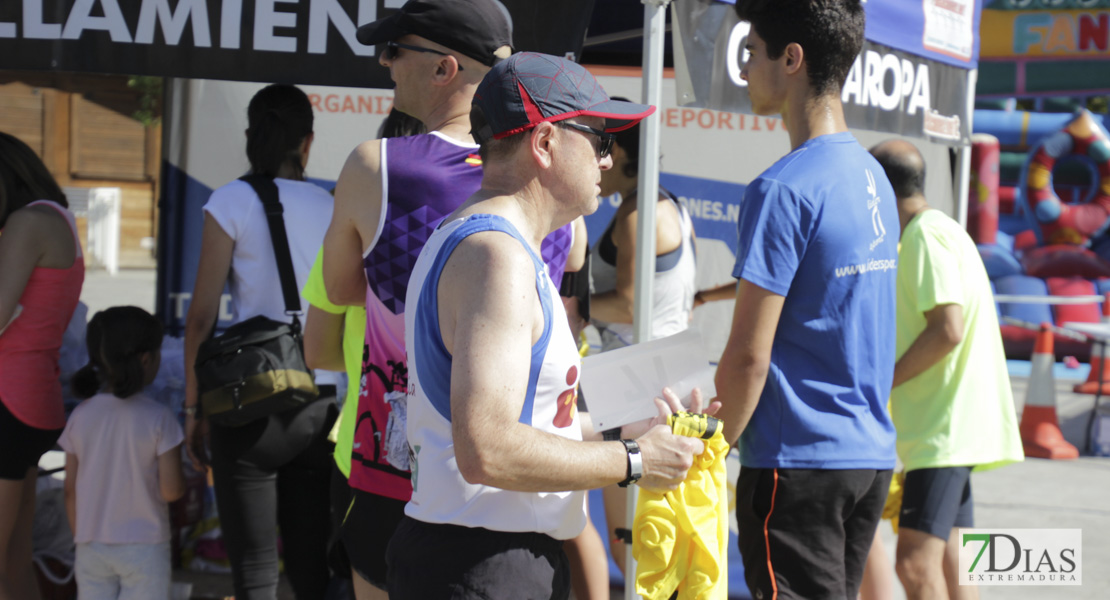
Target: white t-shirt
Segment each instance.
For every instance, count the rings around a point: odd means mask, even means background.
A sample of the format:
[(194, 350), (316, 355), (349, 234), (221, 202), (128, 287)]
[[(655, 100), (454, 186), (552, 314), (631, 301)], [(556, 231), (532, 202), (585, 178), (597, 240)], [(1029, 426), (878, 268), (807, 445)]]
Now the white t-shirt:
[(154, 544), (168, 541), (171, 537), (168, 506), (161, 496), (158, 475), (158, 456), (175, 449), (184, 439), (182, 429), (170, 410), (141, 393), (123, 400), (111, 394), (102, 393), (81, 402), (72, 413), (57, 443), (68, 453), (76, 455), (78, 459), (76, 490), (76, 520), (75, 543)]
[[(288, 322), (277, 265), (263, 204), (249, 184), (236, 180), (219, 188), (212, 193), (204, 209), (235, 242), (229, 284), (234, 322), (239, 322), (259, 314), (274, 320)], [(333, 212), (333, 197), (326, 191), (312, 183), (278, 178), (275, 182), (278, 188), (298, 293), (303, 289), (316, 256), (321, 246)], [(336, 384), (338, 374), (328, 371), (316, 370), (316, 384)], [(307, 312), (309, 304), (301, 294), (301, 310)]]

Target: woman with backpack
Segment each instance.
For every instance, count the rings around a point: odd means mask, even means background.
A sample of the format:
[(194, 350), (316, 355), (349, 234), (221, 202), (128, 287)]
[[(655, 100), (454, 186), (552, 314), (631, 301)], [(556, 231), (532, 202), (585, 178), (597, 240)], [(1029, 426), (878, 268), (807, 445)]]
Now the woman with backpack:
[[(185, 402), (187, 450), (195, 465), (211, 465), (223, 537), (232, 569), (236, 599), (275, 599), (278, 580), (278, 525), (284, 545), (284, 566), (295, 595), (302, 599), (324, 598), (329, 580), (326, 552), (329, 529), (328, 493), (332, 447), (326, 437), (336, 417), (336, 373), (316, 372), (319, 400), (233, 427), (208, 422), (202, 412), (194, 367), (201, 344), (212, 335), (220, 312), (223, 289), (229, 288), (235, 324), (257, 315), (289, 323), (274, 247), (263, 203), (250, 184), (238, 179), (214, 191), (206, 205), (201, 252), (193, 294), (185, 322), (186, 397)], [(259, 91), (249, 103), (246, 152), (252, 175), (272, 178), (277, 187), (297, 289), (303, 287), (330, 220), (333, 204), (331, 194), (304, 179), (313, 138), (313, 110), (307, 96), (295, 86), (274, 84)]]

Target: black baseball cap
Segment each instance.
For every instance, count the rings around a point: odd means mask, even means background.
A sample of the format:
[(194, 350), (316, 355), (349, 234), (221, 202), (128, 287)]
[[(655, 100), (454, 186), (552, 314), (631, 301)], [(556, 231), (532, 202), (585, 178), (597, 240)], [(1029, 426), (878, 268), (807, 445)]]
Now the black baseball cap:
[(418, 35), (474, 59), (487, 66), (493, 65), (498, 59), (493, 52), (503, 46), (512, 47), (512, 21), (507, 9), (498, 0), (409, 0), (394, 14), (359, 27), (356, 34), (357, 40), (364, 45), (383, 44), (409, 34)]
[(478, 86), (472, 104), (481, 111), (486, 123), (480, 130), (472, 133), (479, 143), (492, 139), (499, 139), (528, 130), (545, 121), (555, 122), (579, 116), (592, 116), (606, 119), (605, 130), (609, 132), (620, 131), (632, 127), (657, 109), (653, 106), (611, 99), (590, 72), (580, 65), (569, 60), (545, 54), (523, 52), (514, 55), (494, 66)]

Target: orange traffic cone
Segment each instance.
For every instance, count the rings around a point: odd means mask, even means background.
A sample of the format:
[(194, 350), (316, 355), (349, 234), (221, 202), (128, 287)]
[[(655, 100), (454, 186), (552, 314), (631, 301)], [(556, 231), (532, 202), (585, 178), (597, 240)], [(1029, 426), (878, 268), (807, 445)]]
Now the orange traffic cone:
[(1032, 366), (1020, 428), (1025, 455), (1029, 457), (1056, 459), (1074, 459), (1078, 457), (1078, 449), (1065, 440), (1059, 427), (1057, 419), (1055, 385), (1053, 371), (1055, 361), (1052, 331), (1047, 323), (1042, 323), (1036, 341), (1031, 361)]
[[(1088, 377), (1085, 382), (1075, 385), (1073, 389), (1074, 393), (1095, 394), (1105, 394), (1110, 395), (1110, 381), (1106, 380), (1110, 377), (1110, 359), (1097, 356), (1093, 347), (1089, 361), (1090, 369)], [(1110, 293), (1106, 293), (1104, 297), (1102, 308), (1102, 323), (1110, 322)]]

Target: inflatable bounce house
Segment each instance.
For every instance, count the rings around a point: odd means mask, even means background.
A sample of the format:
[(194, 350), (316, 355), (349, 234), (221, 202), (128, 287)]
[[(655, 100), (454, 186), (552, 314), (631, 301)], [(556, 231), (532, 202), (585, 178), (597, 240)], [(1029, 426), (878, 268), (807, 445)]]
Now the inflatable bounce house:
[[(1106, 128), (1110, 118), (1083, 110), (1071, 114), (976, 110), (972, 155), (972, 174), (968, 213), (968, 228), (979, 249), (996, 295), (1026, 297), (1024, 302), (999, 302), (999, 314), (1007, 357), (1029, 359), (1038, 324), (1045, 322), (1056, 325), (1068, 322), (1099, 322), (1103, 307), (1089, 297), (1110, 292), (1110, 137)], [(1089, 359), (1091, 344), (1060, 332), (1054, 341), (1058, 356), (1072, 355), (1084, 360)], [(1063, 297), (1085, 297), (1088, 302), (1067, 304)]]

